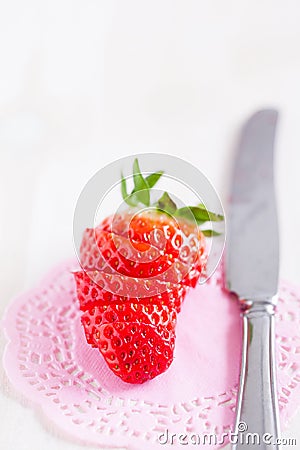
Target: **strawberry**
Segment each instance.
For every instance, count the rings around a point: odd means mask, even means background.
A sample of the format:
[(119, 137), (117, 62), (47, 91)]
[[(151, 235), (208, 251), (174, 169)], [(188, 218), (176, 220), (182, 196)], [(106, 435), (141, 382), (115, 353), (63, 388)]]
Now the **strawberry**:
[(175, 335), (174, 331), (165, 331), (162, 335), (155, 326), (141, 323), (121, 322), (115, 322), (112, 324), (101, 325), (99, 328), (99, 339), (101, 343), (101, 352), (111, 370), (124, 381), (130, 383), (142, 383), (151, 379), (164, 372), (170, 365), (173, 359), (173, 354), (175, 343)]
[[(115, 272), (134, 277), (150, 278), (157, 277), (175, 283), (180, 282), (188, 286), (195, 286), (200, 275), (204, 273), (206, 260), (204, 234), (193, 224), (189, 224), (180, 218), (176, 223), (173, 219), (153, 211), (148, 211), (133, 215), (128, 213), (115, 215), (106, 219), (95, 229), (87, 229), (84, 234), (80, 252), (82, 266), (88, 270), (94, 269), (109, 272)], [(130, 223), (129, 233), (126, 229), (129, 221)], [(132, 238), (124, 237), (131, 233)], [(170, 228), (167, 222), (171, 222)]]
[(114, 275), (103, 273), (97, 271), (93, 272), (78, 271), (74, 272), (77, 289), (77, 295), (80, 305), (80, 309), (84, 311), (93, 307), (100, 303), (108, 306), (117, 303), (139, 303), (151, 305), (154, 304), (166, 305), (180, 313), (181, 304), (187, 292), (187, 288), (183, 285), (179, 283), (175, 285), (171, 283), (165, 283), (158, 280), (150, 280), (136, 279), (118, 275)]
[[(176, 318), (189, 287), (195, 287), (200, 276), (205, 274), (207, 256), (205, 246), (205, 236), (212, 236), (216, 233), (211, 230), (202, 230), (198, 227), (205, 222), (223, 220), (222, 216), (208, 212), (203, 205), (178, 208), (166, 191), (154, 205), (150, 206), (150, 190), (161, 177), (162, 172), (157, 172), (144, 178), (141, 173), (136, 159), (133, 168), (134, 188), (129, 196), (127, 192), (126, 182), (123, 175), (121, 185), (123, 198), (130, 208), (106, 218), (94, 229), (85, 229), (80, 250), (81, 270), (74, 273), (80, 307), (82, 314), (81, 318), (87, 341), (92, 346), (98, 348), (111, 370), (126, 383), (142, 383), (164, 372), (172, 362), (175, 343), (175, 332)], [(147, 208), (137, 209), (142, 204)]]
[[(142, 383), (165, 371), (172, 362), (175, 343), (175, 329), (177, 314), (182, 299), (185, 295), (187, 289), (182, 286), (169, 286), (167, 291), (160, 292), (160, 286), (153, 286), (153, 290), (150, 289), (151, 297), (145, 297), (145, 293), (149, 293), (149, 287), (145, 285), (144, 280), (136, 279), (131, 285), (119, 276), (96, 272), (97, 282), (93, 281), (91, 275), (83, 271), (76, 271), (75, 276), (80, 307), (83, 312), (81, 319), (85, 331), (87, 342), (94, 347), (98, 348), (111, 370), (124, 381), (132, 383)], [(119, 286), (119, 293), (109, 291), (113, 285), (116, 291), (116, 282)]]

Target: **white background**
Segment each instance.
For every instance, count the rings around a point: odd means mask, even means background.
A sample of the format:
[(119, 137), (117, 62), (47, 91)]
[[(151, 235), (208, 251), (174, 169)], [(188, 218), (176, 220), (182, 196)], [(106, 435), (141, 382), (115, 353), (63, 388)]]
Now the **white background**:
[[(170, 153), (186, 159), (203, 171), (215, 185), (225, 203), (229, 168), (237, 134), (244, 119), (259, 107), (278, 107), (281, 115), (277, 143), (276, 175), (281, 233), (281, 271), (283, 277), (300, 283), (300, 238), (299, 178), (300, 150), (300, 6), (298, 1), (169, 0), (149, 1), (49, 0), (0, 0), (0, 10), (0, 303), (1, 313), (12, 296), (36, 283), (47, 270), (62, 259), (73, 255), (72, 232), (72, 218), (76, 200), (85, 182), (102, 166), (121, 156), (142, 152)], [(62, 439), (40, 422), (32, 411), (18, 402), (2, 374), (0, 447), (6, 450), (74, 450), (82, 447)], [(291, 423), (285, 435), (300, 438), (300, 414)]]

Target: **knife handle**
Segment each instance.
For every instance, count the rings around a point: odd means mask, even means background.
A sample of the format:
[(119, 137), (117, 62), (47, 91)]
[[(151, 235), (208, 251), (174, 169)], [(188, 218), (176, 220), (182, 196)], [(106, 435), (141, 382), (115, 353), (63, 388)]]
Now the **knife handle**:
[(278, 440), (279, 436), (278, 406), (275, 373), (274, 332), (274, 302), (247, 302), (243, 315), (243, 344), (242, 363), (240, 379), (240, 388), (238, 398), (235, 431), (235, 437), (238, 433), (238, 442), (232, 446), (233, 450), (247, 449), (252, 450), (273, 449), (279, 450)]

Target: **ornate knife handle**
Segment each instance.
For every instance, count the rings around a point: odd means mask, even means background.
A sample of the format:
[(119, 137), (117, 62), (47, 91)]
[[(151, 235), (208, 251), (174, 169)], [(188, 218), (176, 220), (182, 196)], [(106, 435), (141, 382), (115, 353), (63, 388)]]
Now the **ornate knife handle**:
[(242, 363), (240, 379), (240, 388), (238, 398), (235, 432), (238, 436), (238, 442), (232, 446), (233, 450), (245, 449), (252, 450), (269, 450), (280, 449), (278, 443), (279, 433), (278, 408), (275, 373), (274, 334), (274, 315), (275, 303), (272, 299), (270, 302), (245, 302), (245, 307), (243, 313), (243, 346)]

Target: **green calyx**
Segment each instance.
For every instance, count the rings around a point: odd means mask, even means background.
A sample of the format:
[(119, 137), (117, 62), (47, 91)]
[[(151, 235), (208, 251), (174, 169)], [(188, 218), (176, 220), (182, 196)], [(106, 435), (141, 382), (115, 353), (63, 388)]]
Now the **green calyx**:
[[(163, 171), (159, 171), (151, 174), (144, 178), (139, 167), (138, 159), (136, 158), (133, 164), (133, 177), (134, 187), (128, 195), (126, 179), (121, 173), (121, 190), (124, 201), (131, 207), (136, 207), (141, 204), (147, 207), (151, 206), (150, 192), (159, 180), (163, 174)], [(205, 205), (201, 204), (179, 208), (177, 206), (168, 193), (166, 191), (154, 205), (158, 212), (166, 213), (172, 216), (196, 222), (199, 226), (204, 224), (206, 222), (219, 222), (225, 220), (222, 215), (211, 212), (206, 209)], [(212, 237), (221, 234), (211, 229), (200, 229), (206, 237)]]
[(126, 180), (121, 173), (121, 188), (122, 196), (125, 202), (130, 206), (134, 207), (139, 205), (140, 203), (146, 206), (150, 206), (150, 191), (155, 185), (163, 174), (163, 172), (161, 171), (151, 174), (144, 178), (140, 170), (138, 160), (136, 157), (133, 164), (133, 175), (134, 187), (130, 194), (127, 193), (127, 185)]

